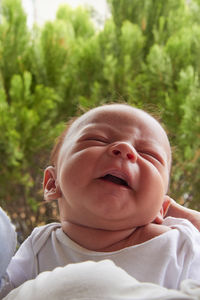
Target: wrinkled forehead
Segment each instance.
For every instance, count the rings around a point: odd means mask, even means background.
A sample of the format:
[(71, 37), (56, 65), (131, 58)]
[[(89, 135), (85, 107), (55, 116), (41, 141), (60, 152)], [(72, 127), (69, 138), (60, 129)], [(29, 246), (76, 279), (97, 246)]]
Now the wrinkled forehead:
[(118, 128), (126, 126), (131, 128), (138, 127), (149, 130), (149, 133), (159, 131), (160, 135), (165, 137), (168, 142), (168, 137), (159, 122), (150, 115), (144, 111), (140, 109), (135, 108), (128, 105), (120, 104), (112, 104), (110, 105), (106, 105), (92, 109), (81, 116), (73, 123), (69, 131), (69, 134), (74, 134), (78, 131), (91, 124), (98, 126), (99, 124), (115, 126)]
[(111, 125), (115, 125), (116, 122), (117, 127), (123, 126), (126, 125), (134, 126), (134, 122), (137, 116), (137, 112), (143, 113), (145, 115), (150, 117), (148, 114), (141, 110), (132, 107), (127, 105), (116, 104), (112, 104), (110, 105), (106, 105), (94, 108), (87, 112), (81, 116), (73, 123), (69, 132), (70, 133), (76, 133), (73, 131), (81, 130), (84, 126), (88, 126), (90, 124), (99, 125), (97, 124)]

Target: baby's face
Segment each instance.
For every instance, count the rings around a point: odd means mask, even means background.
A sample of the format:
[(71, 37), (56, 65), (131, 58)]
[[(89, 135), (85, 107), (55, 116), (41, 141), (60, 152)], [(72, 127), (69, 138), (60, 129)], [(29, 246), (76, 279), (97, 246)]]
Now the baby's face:
[(166, 135), (160, 124), (150, 116), (144, 112), (124, 105), (110, 105), (97, 108), (87, 113), (80, 118), (73, 124), (68, 133), (60, 150), (57, 167), (57, 180), (62, 193), (59, 203), (62, 221), (66, 220), (78, 224), (95, 228), (117, 230), (146, 224), (154, 220), (162, 206), (164, 196), (167, 190), (170, 165), (170, 146)]

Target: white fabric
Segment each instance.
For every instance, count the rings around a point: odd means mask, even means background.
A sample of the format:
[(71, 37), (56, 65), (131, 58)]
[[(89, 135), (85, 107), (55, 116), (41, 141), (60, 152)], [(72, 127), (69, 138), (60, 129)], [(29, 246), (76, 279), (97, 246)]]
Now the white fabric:
[[(149, 283), (141, 283), (130, 276), (123, 270), (120, 268), (115, 266), (114, 263), (108, 260), (105, 260), (97, 263), (89, 261), (83, 263), (71, 264), (63, 268), (57, 268), (50, 272), (43, 272), (34, 280), (28, 281), (21, 286), (11, 292), (4, 300), (42, 300), (46, 299), (51, 300), (73, 300), (77, 299), (92, 300), (135, 300), (133, 299), (142, 300), (195, 300), (200, 299), (200, 287), (193, 282), (189, 281), (183, 281), (183, 291), (168, 290), (165, 288)], [(186, 291), (184, 294), (184, 288)]]
[(16, 248), (16, 234), (14, 228), (14, 227), (11, 223), (9, 218), (5, 212), (0, 208), (0, 280), (2, 277), (6, 272), (7, 267), (13, 255)]
[(44, 271), (50, 271), (57, 267), (67, 265), (73, 263), (82, 262), (90, 260), (95, 261), (100, 261), (105, 259), (109, 259), (124, 270), (130, 275), (141, 282), (147, 282), (156, 283), (162, 286), (172, 289), (179, 289), (182, 281), (189, 278), (200, 281), (200, 234), (196, 228), (187, 220), (168, 217), (163, 224), (175, 228), (144, 243), (126, 248), (113, 252), (106, 253), (91, 251), (83, 248), (68, 238), (63, 232), (59, 223), (50, 224), (45, 226), (36, 228), (31, 235), (20, 248), (8, 268), (8, 272), (11, 288), (7, 284), (6, 290), (12, 289), (12, 284), (16, 287), (28, 280), (34, 278), (40, 273)]

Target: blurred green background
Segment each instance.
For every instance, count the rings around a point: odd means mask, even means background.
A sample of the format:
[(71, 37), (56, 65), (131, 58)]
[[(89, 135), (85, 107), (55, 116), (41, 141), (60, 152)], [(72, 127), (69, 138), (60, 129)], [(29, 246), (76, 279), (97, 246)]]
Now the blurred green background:
[(112, 102), (125, 102), (148, 111), (159, 118), (167, 132), (173, 149), (173, 164), (169, 195), (182, 204), (195, 209), (200, 209), (200, 68), (200, 0), (108, 0), (111, 16), (101, 29), (94, 26), (91, 17), (94, 17), (92, 10), (81, 8), (73, 9), (68, 6), (61, 6), (57, 12), (57, 16), (55, 21), (45, 23), (42, 27), (33, 26), (30, 30), (27, 25), (26, 15), (19, 0), (2, 0), (0, 5), (0, 177), (0, 205), (8, 212), (17, 228), (21, 241), (25, 238), (35, 226), (47, 223), (58, 219), (56, 202), (46, 205), (43, 201), (42, 184), (43, 170), (48, 164), (49, 155), (55, 140), (69, 118), (97, 105)]

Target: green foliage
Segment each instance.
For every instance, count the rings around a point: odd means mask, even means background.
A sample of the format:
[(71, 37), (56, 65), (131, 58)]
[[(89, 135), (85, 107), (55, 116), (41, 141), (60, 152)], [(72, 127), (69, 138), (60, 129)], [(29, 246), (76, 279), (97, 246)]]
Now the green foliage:
[(0, 153), (1, 166), (0, 171), (0, 204), (12, 214), (35, 216), (25, 220), (28, 225), (27, 233), (39, 222), (47, 222), (51, 220), (45, 208), (46, 218), (40, 219), (42, 194), (41, 190), (42, 172), (47, 163), (54, 139), (61, 131), (68, 118), (91, 107), (108, 102), (124, 101), (159, 115), (169, 135), (173, 150), (173, 163), (170, 190), (170, 195), (180, 202), (199, 209), (200, 150), (200, 78), (200, 23), (199, 18), (200, 0), (187, 1), (183, 0), (108, 0), (113, 15), (105, 24), (102, 30), (96, 30), (91, 20), (90, 10), (81, 8), (73, 9), (68, 6), (60, 6), (55, 22), (47, 22), (41, 29), (35, 25), (32, 29), (27, 29), (26, 16), (19, 0), (2, 0), (1, 4), (0, 29)]
[(70, 6), (64, 5), (65, 6), (60, 6), (57, 13), (57, 18), (58, 20), (62, 20), (66, 23), (70, 25), (73, 30), (75, 37), (86, 38), (86, 39), (94, 35), (95, 34), (94, 27), (91, 20), (90, 21), (89, 11), (86, 10), (81, 7), (79, 7), (75, 10), (73, 10)]
[(1, 2), (2, 16), (2, 20), (0, 24), (0, 69), (2, 78), (6, 92), (8, 93), (9, 89), (10, 80), (13, 74), (21, 73), (25, 70), (25, 66), (24, 66), (28, 49), (29, 35), (26, 24), (26, 16), (22, 9), (21, 5), (20, 0), (13, 1), (3, 0)]

